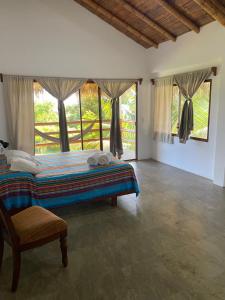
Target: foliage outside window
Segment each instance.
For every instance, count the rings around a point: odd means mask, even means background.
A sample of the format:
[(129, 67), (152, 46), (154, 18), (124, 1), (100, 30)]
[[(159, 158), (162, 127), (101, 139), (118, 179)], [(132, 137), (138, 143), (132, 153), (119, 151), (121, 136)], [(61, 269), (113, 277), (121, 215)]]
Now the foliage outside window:
[[(191, 134), (190, 138), (204, 141), (208, 141), (209, 125), (210, 104), (211, 96), (211, 84), (212, 84), (211, 80), (206, 80), (200, 87), (196, 93), (193, 98), (194, 120), (194, 129)], [(172, 114), (172, 134), (177, 135), (178, 133), (178, 129), (182, 113), (182, 109), (185, 101), (184, 97), (181, 94), (177, 85), (174, 85), (173, 90)]]
[[(78, 92), (72, 95), (64, 101), (67, 121), (68, 132), (69, 138), (79, 135), (79, 139), (70, 141), (70, 151), (93, 149), (100, 150), (109, 151), (110, 132), (111, 112), (111, 102), (107, 95), (101, 91), (95, 83), (85, 83)], [(35, 121), (35, 126), (38, 130), (47, 134), (59, 138), (58, 104), (57, 99), (52, 96), (39, 85), (41, 84), (34, 82), (34, 99)], [(135, 84), (120, 97), (120, 111), (122, 139), (124, 150), (124, 159), (136, 159), (136, 86)], [(35, 154), (44, 154), (60, 152), (60, 144), (48, 140), (36, 134), (35, 137)]]

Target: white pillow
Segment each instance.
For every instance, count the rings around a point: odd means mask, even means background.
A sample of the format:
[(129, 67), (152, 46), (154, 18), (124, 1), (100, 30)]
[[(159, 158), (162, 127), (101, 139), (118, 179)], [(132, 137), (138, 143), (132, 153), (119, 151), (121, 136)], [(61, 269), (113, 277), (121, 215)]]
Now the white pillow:
[(21, 158), (17, 157), (18, 158), (12, 158), (11, 163), (11, 165), (10, 170), (15, 171), (19, 171), (28, 172), (32, 174), (36, 174), (40, 173), (41, 170), (37, 167), (35, 163), (26, 159)]
[(26, 152), (19, 150), (5, 150), (4, 153), (6, 155), (7, 159), (7, 164), (11, 164), (12, 159), (17, 158), (22, 158), (32, 162), (36, 164), (34, 165), (40, 165), (40, 164), (33, 156)]

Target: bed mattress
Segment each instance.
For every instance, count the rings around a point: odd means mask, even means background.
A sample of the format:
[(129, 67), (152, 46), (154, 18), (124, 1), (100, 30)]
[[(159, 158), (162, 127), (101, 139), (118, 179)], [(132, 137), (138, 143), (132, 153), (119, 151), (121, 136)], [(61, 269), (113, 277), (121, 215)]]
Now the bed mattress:
[(133, 193), (139, 194), (139, 188), (133, 167), (128, 163), (118, 160), (114, 160), (110, 165), (104, 166), (91, 167), (86, 163), (87, 159), (94, 151), (80, 151), (78, 152), (72, 152), (50, 155), (36, 156), (35, 158), (41, 163), (41, 172), (35, 176), (26, 172), (18, 172), (7, 170), (0, 170), (0, 199), (4, 200), (4, 204), (8, 210), (22, 208), (34, 205), (38, 205), (47, 208), (51, 208), (73, 204), (78, 202), (89, 201), (93, 199)]

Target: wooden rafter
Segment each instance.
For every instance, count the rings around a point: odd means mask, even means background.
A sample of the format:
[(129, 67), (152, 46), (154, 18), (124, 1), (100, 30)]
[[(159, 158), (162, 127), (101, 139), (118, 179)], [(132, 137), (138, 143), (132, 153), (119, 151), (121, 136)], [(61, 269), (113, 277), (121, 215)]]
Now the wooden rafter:
[(95, 2), (91, 0), (73, 0), (76, 2), (82, 5), (82, 4), (86, 5), (86, 7), (90, 9), (97, 13), (100, 13), (111, 25), (115, 24), (120, 28), (128, 32), (136, 37), (136, 39), (142, 41), (148, 45), (148, 47), (155, 46), (153, 47), (158, 48), (158, 44), (131, 26), (125, 22), (121, 20), (121, 19), (114, 15), (106, 9), (101, 6)]
[(171, 5), (169, 4), (164, 0), (157, 0), (158, 3), (162, 6), (171, 14), (176, 17), (176, 18), (190, 29), (198, 33), (200, 32), (200, 27), (196, 25), (196, 24), (183, 14), (180, 12), (175, 8)]
[(161, 34), (169, 39), (169, 40), (176, 41), (176, 36), (175, 36), (158, 24), (153, 20), (149, 17), (142, 13), (124, 0), (116, 0), (116, 2), (117, 2), (121, 5), (128, 11), (132, 13), (138, 18), (154, 29), (161, 33)]
[(225, 7), (219, 1), (213, 0), (194, 0), (198, 5), (212, 17), (219, 22), (224, 26), (225, 26)]
[(225, 16), (225, 7), (220, 1), (216, 0), (213, 0), (209, 1), (213, 3), (211, 4), (214, 4)]

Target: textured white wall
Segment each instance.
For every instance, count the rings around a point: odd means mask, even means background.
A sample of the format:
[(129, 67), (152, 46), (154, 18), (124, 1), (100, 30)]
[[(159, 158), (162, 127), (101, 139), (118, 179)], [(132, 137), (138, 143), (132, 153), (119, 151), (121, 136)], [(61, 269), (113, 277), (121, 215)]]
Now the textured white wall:
[(178, 143), (177, 138), (174, 145), (169, 145), (161, 143), (153, 142), (152, 147), (152, 157), (160, 161), (214, 180), (215, 184), (224, 185), (225, 153), (225, 124), (224, 120), (225, 112), (225, 71), (224, 67), (225, 59), (225, 32), (224, 27), (214, 22), (202, 28), (200, 33), (196, 34), (192, 32), (179, 37), (176, 43), (168, 42), (162, 44), (158, 50), (152, 49), (148, 51), (149, 73), (153, 76), (161, 76), (176, 73), (212, 66), (218, 66), (218, 76), (213, 77), (212, 98), (211, 106), (210, 127), (209, 131), (210, 135), (208, 143), (200, 142), (191, 140), (185, 145)]
[[(12, 74), (62, 76), (106, 78), (138, 78), (147, 76), (146, 54), (146, 50), (92, 14), (72, 0), (0, 0), (0, 72)], [(148, 84), (144, 82), (139, 91), (139, 154), (140, 158), (146, 158), (150, 157), (150, 147), (149, 116), (141, 109), (149, 105), (148, 88)], [(6, 131), (4, 113), (3, 100), (0, 89), (0, 137), (6, 137)]]

